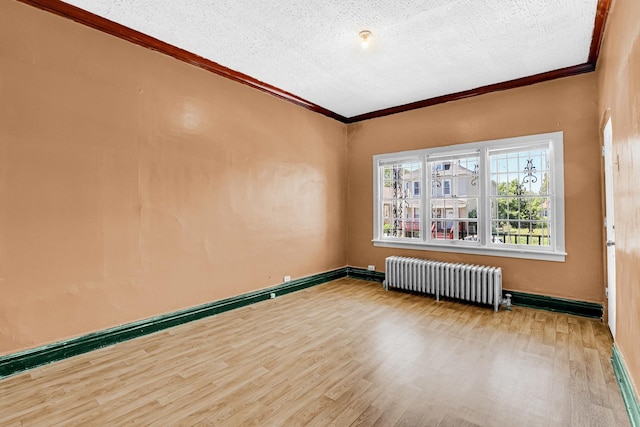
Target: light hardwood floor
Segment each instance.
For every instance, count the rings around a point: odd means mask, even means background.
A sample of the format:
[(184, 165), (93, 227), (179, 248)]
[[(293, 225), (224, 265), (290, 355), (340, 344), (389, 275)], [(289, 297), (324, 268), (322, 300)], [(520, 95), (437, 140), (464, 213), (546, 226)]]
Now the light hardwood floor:
[(345, 278), (21, 373), (0, 381), (0, 426), (55, 425), (308, 425), (505, 426), (629, 426), (629, 422), (610, 362), (612, 340), (606, 326), (595, 320), (523, 308), (494, 313), (492, 309), (397, 292), (385, 292), (380, 284)]

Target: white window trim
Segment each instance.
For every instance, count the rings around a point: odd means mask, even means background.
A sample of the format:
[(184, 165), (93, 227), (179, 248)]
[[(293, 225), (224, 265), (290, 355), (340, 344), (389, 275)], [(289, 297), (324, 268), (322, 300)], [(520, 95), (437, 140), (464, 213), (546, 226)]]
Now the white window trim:
[[(460, 253), (563, 262), (566, 258), (565, 245), (564, 173), (563, 144), (563, 131), (542, 134), (485, 141), (402, 152), (373, 155), (373, 245), (380, 247)], [(480, 170), (482, 174), (480, 181), (480, 191), (478, 213), (478, 228), (483, 227), (480, 241), (475, 242), (452, 240), (445, 243), (438, 243), (428, 239), (424, 227), (420, 239), (384, 237), (382, 227), (380, 171), (381, 165), (419, 158), (423, 165), (423, 178), (421, 186), (421, 212), (427, 212), (425, 192), (427, 176), (426, 166), (427, 157), (433, 157), (463, 154), (471, 151), (480, 151)], [(488, 183), (491, 179), (488, 164), (489, 152), (497, 149), (516, 148), (520, 146), (529, 146), (536, 143), (550, 143), (550, 174), (552, 201), (552, 218), (550, 231), (552, 236), (552, 246), (544, 249), (515, 245), (501, 246), (486, 241), (490, 233)], [(421, 215), (421, 222), (429, 216)]]

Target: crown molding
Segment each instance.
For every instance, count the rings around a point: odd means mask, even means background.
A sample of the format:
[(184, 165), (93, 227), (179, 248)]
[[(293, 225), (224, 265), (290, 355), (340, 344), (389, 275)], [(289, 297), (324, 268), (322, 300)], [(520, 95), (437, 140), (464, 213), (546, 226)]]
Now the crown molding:
[(573, 66), (503, 82), (480, 87), (464, 91), (423, 100), (371, 112), (351, 117), (347, 119), (347, 123), (354, 123), (366, 120), (390, 115), (467, 98), (499, 91), (516, 88), (565, 77), (591, 72), (595, 70), (595, 65), (588, 63)]

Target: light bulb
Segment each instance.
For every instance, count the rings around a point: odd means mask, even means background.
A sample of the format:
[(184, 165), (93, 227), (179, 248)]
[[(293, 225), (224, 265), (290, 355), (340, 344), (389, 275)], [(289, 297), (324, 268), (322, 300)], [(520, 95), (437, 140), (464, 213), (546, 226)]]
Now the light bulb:
[(359, 33), (359, 35), (361, 39), (361, 46), (363, 49), (367, 49), (369, 45), (369, 38), (372, 33), (368, 30), (364, 30)]

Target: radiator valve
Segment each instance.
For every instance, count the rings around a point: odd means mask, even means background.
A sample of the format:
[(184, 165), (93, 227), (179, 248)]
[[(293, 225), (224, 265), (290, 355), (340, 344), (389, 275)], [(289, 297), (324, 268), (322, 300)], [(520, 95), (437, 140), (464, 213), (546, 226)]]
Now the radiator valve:
[(511, 299), (512, 295), (510, 293), (506, 293), (505, 296), (504, 300), (503, 298), (503, 303), (505, 304), (506, 308), (506, 310), (511, 311), (512, 307)]

